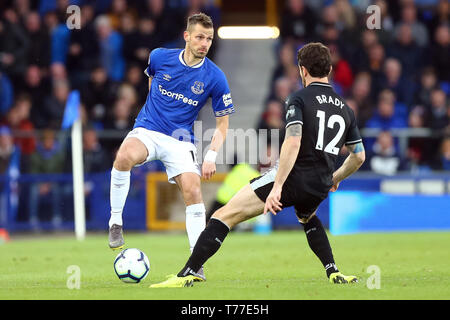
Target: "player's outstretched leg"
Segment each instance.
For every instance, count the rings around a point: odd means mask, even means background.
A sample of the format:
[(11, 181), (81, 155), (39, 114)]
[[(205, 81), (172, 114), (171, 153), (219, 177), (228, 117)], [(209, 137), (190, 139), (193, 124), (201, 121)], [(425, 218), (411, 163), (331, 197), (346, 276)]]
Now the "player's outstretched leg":
[(150, 286), (151, 288), (174, 287), (185, 287), (190, 280), (195, 280), (199, 275), (193, 270), (199, 270), (204, 263), (218, 251), (229, 232), (232, 227), (241, 222), (249, 219), (262, 213), (264, 208), (264, 203), (256, 195), (248, 184), (240, 190), (226, 205), (215, 212), (209, 222), (205, 229), (200, 235), (194, 248), (192, 254), (186, 264), (177, 275), (170, 275), (167, 280), (161, 283), (155, 284)]
[(229, 232), (230, 228), (224, 223), (213, 215), (204, 231), (201, 234), (195, 246), (192, 254), (185, 266), (177, 275), (170, 275), (167, 280), (161, 283), (151, 285), (150, 288), (173, 287), (186, 287), (189, 280), (195, 281), (201, 279), (201, 276), (194, 270), (199, 270), (208, 259), (218, 251), (225, 238)]
[(313, 215), (306, 221), (299, 221), (303, 224), (308, 243), (311, 249), (321, 261), (325, 269), (328, 278), (331, 283), (341, 284), (346, 283), (353, 283), (358, 281), (356, 276), (346, 276), (340, 273), (335, 263), (330, 244), (324, 228), (320, 220), (317, 216)]

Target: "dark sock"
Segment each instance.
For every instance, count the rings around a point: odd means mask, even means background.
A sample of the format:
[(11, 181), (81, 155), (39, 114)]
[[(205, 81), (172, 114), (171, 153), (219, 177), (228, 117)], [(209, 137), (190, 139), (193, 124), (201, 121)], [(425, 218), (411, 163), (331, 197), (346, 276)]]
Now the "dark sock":
[(226, 225), (221, 221), (212, 217), (205, 229), (200, 235), (198, 239), (191, 255), (189, 259), (184, 267), (178, 274), (178, 276), (182, 277), (187, 275), (191, 273), (196, 273), (206, 261), (218, 251), (222, 243), (229, 232), (230, 231), (227, 225)]
[(320, 220), (317, 216), (313, 216), (308, 222), (309, 223), (304, 224), (304, 228), (308, 243), (311, 249), (321, 261), (326, 271), (327, 277), (329, 277), (331, 273), (338, 272), (333, 256), (331, 247), (327, 236), (322, 224)]

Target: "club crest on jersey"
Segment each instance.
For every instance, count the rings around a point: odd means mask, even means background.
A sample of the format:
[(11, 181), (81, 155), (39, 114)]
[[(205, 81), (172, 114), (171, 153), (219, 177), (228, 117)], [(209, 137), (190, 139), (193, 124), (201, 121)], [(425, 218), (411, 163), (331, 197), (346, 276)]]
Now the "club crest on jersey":
[(293, 105), (289, 106), (289, 108), (286, 113), (286, 121), (289, 118), (294, 116), (295, 114), (295, 107), (296, 106)]
[(204, 83), (200, 81), (195, 81), (193, 86), (191, 86), (191, 91), (195, 94), (199, 95), (203, 93), (204, 91)]

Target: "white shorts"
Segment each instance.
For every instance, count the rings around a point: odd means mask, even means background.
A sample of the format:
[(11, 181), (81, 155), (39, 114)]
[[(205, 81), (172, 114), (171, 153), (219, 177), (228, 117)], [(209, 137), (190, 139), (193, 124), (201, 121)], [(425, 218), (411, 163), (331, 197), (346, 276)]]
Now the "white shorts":
[(186, 172), (192, 172), (201, 176), (200, 166), (197, 161), (197, 148), (190, 142), (180, 141), (172, 137), (159, 132), (153, 131), (141, 127), (137, 127), (128, 133), (124, 140), (125, 140), (131, 137), (139, 139), (146, 147), (148, 151), (148, 158), (142, 163), (135, 166), (139, 166), (153, 160), (160, 160), (166, 168), (169, 183), (176, 184), (174, 177)]

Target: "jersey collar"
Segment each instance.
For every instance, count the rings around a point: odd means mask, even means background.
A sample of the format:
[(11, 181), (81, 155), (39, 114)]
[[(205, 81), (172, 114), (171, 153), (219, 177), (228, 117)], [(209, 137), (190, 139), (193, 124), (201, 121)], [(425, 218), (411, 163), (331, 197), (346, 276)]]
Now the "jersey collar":
[(308, 85), (312, 85), (323, 86), (332, 88), (332, 86), (328, 83), (321, 82), (315, 81), (316, 82), (312, 82)]
[(204, 58), (197, 64), (193, 66), (188, 66), (185, 62), (183, 58), (183, 54), (185, 50), (184, 48), (180, 53), (179, 55), (179, 59), (182, 64), (187, 67), (195, 68), (199, 68), (204, 64), (205, 58)]

